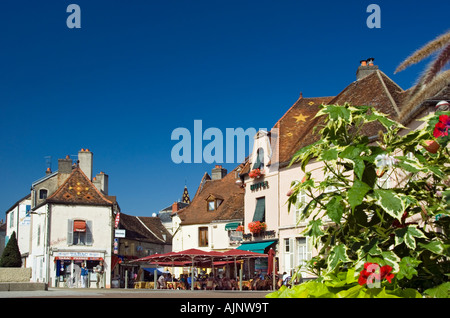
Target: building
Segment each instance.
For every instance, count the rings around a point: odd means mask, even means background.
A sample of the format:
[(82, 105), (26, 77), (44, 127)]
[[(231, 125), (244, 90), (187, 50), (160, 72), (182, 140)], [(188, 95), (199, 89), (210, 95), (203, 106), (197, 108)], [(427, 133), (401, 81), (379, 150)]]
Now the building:
[[(255, 135), (254, 148), (249, 160), (245, 165), (240, 175), (245, 186), (245, 215), (244, 219), (245, 227), (244, 242), (250, 251), (263, 247), (267, 253), (267, 247), (274, 247), (279, 261), (279, 271), (291, 273), (316, 253), (309, 239), (301, 234), (308, 223), (298, 223), (298, 216), (302, 206), (301, 203), (306, 204), (309, 200), (305, 194), (300, 194), (298, 207), (294, 207), (288, 213), (287, 195), (293, 183), (303, 178), (305, 174), (299, 164), (288, 165), (296, 151), (317, 141), (320, 136), (312, 133), (314, 128), (320, 124), (321, 118), (315, 118), (321, 104), (342, 104), (348, 102), (354, 105), (370, 105), (394, 119), (400, 114), (399, 106), (407, 93), (373, 64), (373, 59), (361, 62), (356, 74), (356, 80), (346, 87), (336, 96), (331, 96), (310, 98), (300, 97), (277, 122), (270, 132), (260, 131)], [(413, 118), (421, 117), (430, 110), (430, 106), (418, 106), (414, 114), (409, 115), (407, 124), (414, 129), (420, 125)], [(268, 235), (254, 234), (249, 231), (248, 224), (255, 221), (266, 222)], [(311, 161), (306, 167), (306, 172), (311, 172), (317, 181), (324, 178), (320, 164)], [(376, 136), (381, 127), (371, 123), (365, 127), (364, 134), (370, 137)], [(439, 93), (439, 100), (449, 99), (448, 91)], [(430, 105), (426, 101), (423, 105)], [(258, 174), (254, 171), (259, 168)], [(306, 278), (311, 277), (304, 273)]]
[[(112, 285), (115, 287), (125, 287), (125, 278), (128, 274), (127, 282), (130, 283), (135, 274), (142, 276), (144, 272), (140, 271), (141, 266), (137, 263), (133, 263), (133, 260), (157, 253), (162, 254), (172, 251), (172, 236), (162, 223), (158, 217), (144, 217), (128, 215), (120, 212), (118, 218), (116, 214), (117, 225), (115, 233), (112, 263), (112, 274), (113, 280)], [(138, 280), (144, 280), (144, 277), (137, 277)]]
[(51, 286), (75, 286), (78, 282), (78, 275), (81, 263), (85, 263), (91, 272), (89, 278), (92, 287), (95, 283), (96, 277), (92, 269), (102, 261), (104, 268), (102, 287), (110, 288), (111, 283), (112, 247), (115, 214), (121, 210), (115, 197), (108, 195), (108, 175), (102, 172), (93, 177), (93, 153), (87, 149), (82, 149), (78, 154), (78, 161), (74, 164), (69, 156), (58, 160), (58, 171), (52, 172), (48, 168), (44, 177), (32, 183), (30, 195), (17, 202), (7, 213), (7, 238), (16, 230), (19, 241), (24, 267), (32, 267), (32, 282), (46, 282)]
[(244, 191), (239, 182), (238, 167), (229, 173), (221, 165), (217, 165), (212, 170), (211, 176), (206, 172), (202, 179), (194, 197), (189, 206), (179, 209), (178, 203), (174, 203), (172, 217), (174, 231), (172, 244), (174, 251), (179, 251), (191, 248), (201, 249), (207, 251), (225, 251), (239, 246), (242, 237), (240, 232), (236, 231), (237, 227), (243, 222), (243, 217)]
[(185, 185), (183, 192), (181, 200), (179, 200), (175, 202), (171, 205), (159, 211), (157, 215), (161, 221), (162, 223), (169, 232), (171, 234), (173, 234), (174, 228), (173, 230), (172, 213), (173, 213), (186, 207), (191, 203), (187, 187)]

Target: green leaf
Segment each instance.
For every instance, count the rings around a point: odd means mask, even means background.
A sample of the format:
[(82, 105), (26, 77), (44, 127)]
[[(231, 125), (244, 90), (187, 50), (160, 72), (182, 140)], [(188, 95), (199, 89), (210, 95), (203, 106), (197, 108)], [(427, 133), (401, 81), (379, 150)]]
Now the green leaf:
[(419, 243), (419, 247), (420, 246), (430, 251), (435, 254), (444, 255), (444, 246), (442, 242), (438, 241), (432, 241), (426, 244), (422, 243)]
[(424, 293), (431, 297), (436, 298), (450, 298), (450, 282), (446, 282), (446, 283), (441, 284), (433, 288), (428, 289), (424, 291)]
[(316, 220), (313, 220), (309, 221), (308, 225), (303, 233), (307, 236), (313, 237), (315, 239), (324, 234), (325, 233), (321, 230), (322, 220), (320, 219)]
[(339, 298), (357, 298), (359, 295), (363, 288), (363, 286), (359, 285), (357, 285), (353, 287), (346, 290), (342, 290), (335, 295)]
[(402, 278), (412, 279), (413, 277), (414, 276), (418, 274), (417, 270), (415, 268), (422, 262), (412, 257), (403, 257), (399, 264), (399, 270), (397, 274), (396, 275), (398, 279), (404, 279)]
[(334, 196), (326, 205), (326, 207), (327, 213), (331, 220), (338, 224), (340, 223), (342, 216), (344, 212), (344, 207), (342, 203), (340, 202), (344, 199), (340, 196)]
[(330, 148), (332, 149), (328, 149), (324, 151), (323, 151), (319, 159), (324, 161), (328, 161), (337, 160), (338, 156), (338, 150), (335, 148)]
[(399, 268), (398, 262), (400, 262), (400, 258), (392, 251), (385, 251), (381, 253), (381, 255), (386, 263), (386, 264), (391, 266), (392, 267), (394, 272), (396, 272), (400, 269)]
[(348, 190), (348, 201), (352, 209), (353, 210), (355, 209), (354, 208), (362, 203), (364, 198), (366, 194), (371, 188), (365, 183), (357, 179), (356, 179), (353, 184), (352, 188)]
[(404, 211), (406, 207), (403, 200), (392, 190), (379, 189), (375, 189), (374, 192), (377, 200), (377, 204), (390, 215), (400, 221)]
[(333, 271), (340, 262), (341, 262), (345, 263), (350, 261), (347, 254), (347, 248), (344, 244), (340, 244), (338, 245), (333, 247), (327, 259), (328, 271), (329, 272)]
[(419, 230), (414, 226), (411, 226), (411, 225), (404, 228), (399, 229), (395, 231), (395, 246), (399, 245), (404, 242), (409, 249), (415, 249), (416, 247), (415, 237), (420, 238), (426, 238), (426, 236)]

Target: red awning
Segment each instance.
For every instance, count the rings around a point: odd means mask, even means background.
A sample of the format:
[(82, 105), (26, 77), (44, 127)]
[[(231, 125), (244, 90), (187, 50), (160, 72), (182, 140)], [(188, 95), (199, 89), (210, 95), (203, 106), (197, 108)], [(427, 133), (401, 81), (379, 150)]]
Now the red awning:
[(86, 222), (82, 220), (74, 220), (73, 225), (73, 231), (76, 232), (86, 232)]

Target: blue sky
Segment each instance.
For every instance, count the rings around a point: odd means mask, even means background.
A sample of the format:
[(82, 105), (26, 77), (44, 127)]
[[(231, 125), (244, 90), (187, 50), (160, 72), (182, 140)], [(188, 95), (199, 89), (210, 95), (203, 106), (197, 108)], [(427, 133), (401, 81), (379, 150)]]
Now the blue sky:
[[(404, 89), (409, 88), (426, 65), (426, 61), (397, 74), (393, 74), (397, 65), (416, 49), (447, 30), (450, 5), (444, 1), (347, 1), (161, 0), (107, 1), (61, 0), (21, 1), (5, 0), (0, 3), (0, 139), (0, 210), (2, 215), (17, 200), (28, 193), (32, 182), (45, 175), (46, 156), (52, 156), (52, 169), (57, 170), (57, 159), (76, 154), (82, 148), (88, 148), (94, 152), (94, 174), (103, 171), (109, 175), (109, 193), (116, 196), (123, 212), (135, 215), (148, 216), (180, 199), (185, 183), (192, 198), (204, 172), (210, 172), (213, 164), (204, 163), (176, 164), (171, 161), (171, 149), (177, 142), (170, 139), (172, 131), (181, 126), (193, 131), (194, 120), (202, 120), (203, 128), (216, 127), (225, 132), (226, 128), (271, 128), (302, 93), (304, 97), (329, 96), (336, 95), (355, 79), (355, 73), (361, 59), (375, 57), (375, 64)], [(81, 7), (81, 29), (68, 29), (66, 7), (73, 2)], [(381, 28), (371, 29), (366, 26), (367, 6), (372, 3), (379, 4), (381, 11)], [(223, 165), (231, 171), (237, 163)]]

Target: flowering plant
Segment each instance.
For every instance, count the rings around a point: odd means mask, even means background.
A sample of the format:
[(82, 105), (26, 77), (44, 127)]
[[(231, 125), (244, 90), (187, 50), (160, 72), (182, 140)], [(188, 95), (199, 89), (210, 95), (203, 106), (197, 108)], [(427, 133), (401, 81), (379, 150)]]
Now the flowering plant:
[(243, 232), (244, 232), (244, 226), (243, 225), (239, 225), (236, 230), (236, 231)]
[(372, 286), (378, 282), (378, 283), (385, 279), (391, 284), (392, 279), (395, 275), (391, 273), (392, 271), (392, 267), (388, 265), (381, 266), (376, 263), (365, 262), (364, 268), (360, 273), (358, 280), (359, 285), (363, 286), (364, 285)]
[[(297, 163), (305, 173), (317, 168), (309, 163), (313, 160), (322, 165), (324, 178), (319, 180), (312, 178), (303, 182), (293, 182), (289, 191), (288, 210), (299, 202), (299, 193), (305, 193), (311, 200), (298, 212), (298, 221), (306, 223), (303, 233), (318, 252), (302, 267), (319, 278), (290, 288), (283, 288), (268, 297), (422, 297), (421, 293), (433, 297), (439, 295), (450, 296), (450, 283), (446, 274), (450, 272), (449, 249), (450, 231), (450, 146), (450, 112), (431, 114), (421, 119), (426, 123), (422, 128), (403, 134), (405, 127), (369, 106), (353, 106), (347, 103), (343, 105), (322, 105), (316, 117), (325, 116), (325, 124), (316, 142), (299, 150), (291, 160), (291, 164)], [(375, 143), (364, 135), (364, 124), (376, 122), (385, 128), (378, 135)], [(383, 172), (389, 170), (392, 182), (387, 188), (379, 184), (377, 169)], [(441, 147), (430, 152), (424, 149), (425, 141), (434, 139)], [(371, 283), (378, 278), (380, 288), (375, 288)], [(324, 224), (324, 216), (331, 220)], [(335, 191), (323, 191), (332, 187)], [(385, 280), (391, 284), (380, 284)], [(443, 228), (439, 233), (436, 228)]]
[(448, 136), (448, 131), (450, 127), (450, 116), (446, 115), (441, 115), (439, 116), (439, 120), (436, 124), (434, 128), (433, 135), (436, 139), (437, 138), (445, 136)]
[(263, 231), (267, 228), (267, 226), (265, 222), (255, 221), (248, 223), (248, 227), (250, 231), (251, 232), (255, 234), (259, 233)]
[(249, 172), (249, 176), (252, 178), (258, 178), (263, 175), (265, 174), (264, 170), (259, 170), (261, 169), (257, 168), (255, 169), (254, 169)]

